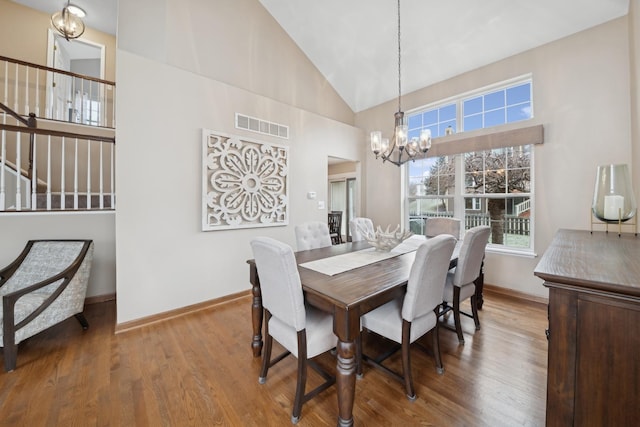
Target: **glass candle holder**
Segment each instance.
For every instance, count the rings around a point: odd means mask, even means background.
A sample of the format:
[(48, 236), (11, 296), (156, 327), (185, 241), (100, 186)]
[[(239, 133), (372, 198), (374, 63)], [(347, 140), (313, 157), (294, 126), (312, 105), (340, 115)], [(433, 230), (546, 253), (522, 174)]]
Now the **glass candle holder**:
[(632, 218), (636, 213), (637, 207), (627, 164), (620, 164), (618, 165), (604, 165), (598, 166), (595, 185), (592, 207), (592, 211), (595, 217), (604, 222), (613, 222), (626, 221)]

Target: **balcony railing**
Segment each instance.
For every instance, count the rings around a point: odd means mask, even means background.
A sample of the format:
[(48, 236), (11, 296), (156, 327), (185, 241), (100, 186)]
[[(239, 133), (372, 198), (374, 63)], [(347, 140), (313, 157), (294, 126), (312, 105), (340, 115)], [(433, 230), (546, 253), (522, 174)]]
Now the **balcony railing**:
[(0, 121), (0, 212), (90, 210), (115, 210), (115, 142), (113, 137), (102, 137), (47, 129), (27, 128), (23, 126), (5, 124), (9, 115), (3, 114)]
[(75, 123), (92, 126), (115, 128), (115, 83), (110, 81), (91, 77), (6, 57), (0, 55), (0, 102), (11, 108), (19, 114), (28, 115), (32, 112), (38, 118)]

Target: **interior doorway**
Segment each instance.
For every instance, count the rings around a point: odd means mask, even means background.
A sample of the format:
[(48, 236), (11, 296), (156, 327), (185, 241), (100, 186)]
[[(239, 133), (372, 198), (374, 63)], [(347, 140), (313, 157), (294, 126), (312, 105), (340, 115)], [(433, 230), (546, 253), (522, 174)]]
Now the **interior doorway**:
[(337, 158), (329, 158), (329, 165), (328, 180), (329, 178), (328, 189), (329, 211), (342, 211), (342, 219), (341, 232), (344, 237), (343, 241), (351, 241), (349, 226), (349, 221), (359, 215), (359, 181), (358, 177), (359, 173), (359, 163)]
[[(52, 73), (47, 73), (47, 82), (46, 101), (47, 117), (57, 120), (86, 124), (96, 125), (100, 120), (103, 108), (102, 103), (104, 97), (104, 87), (98, 83), (62, 74)], [(105, 46), (85, 39), (67, 40), (49, 28), (48, 35), (47, 66), (81, 75), (102, 79), (105, 75)]]

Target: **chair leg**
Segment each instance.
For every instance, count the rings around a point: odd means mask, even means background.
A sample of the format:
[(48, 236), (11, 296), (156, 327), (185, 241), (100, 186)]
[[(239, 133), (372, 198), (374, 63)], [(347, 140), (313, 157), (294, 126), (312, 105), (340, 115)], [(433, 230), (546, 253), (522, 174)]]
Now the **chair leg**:
[(470, 303), (471, 301), (471, 307), (476, 330), (480, 330), (480, 325), (478, 313), (478, 301), (476, 295), (474, 294), (471, 298)]
[(3, 350), (4, 362), (4, 367), (6, 372), (10, 372), (15, 370), (17, 361), (17, 345), (13, 343), (13, 339), (9, 340), (4, 336), (4, 346)]
[(291, 420), (292, 424), (297, 424), (300, 418), (302, 404), (304, 403), (305, 397), (305, 390), (307, 374), (307, 370), (306, 335), (305, 331), (298, 331), (298, 368), (296, 392)]
[(432, 345), (436, 366), (436, 370), (438, 374), (444, 374), (444, 368), (442, 362), (439, 344), (439, 322), (436, 322), (435, 328), (431, 330), (432, 338)]
[(410, 401), (414, 401), (416, 397), (413, 385), (411, 369), (410, 346), (410, 339), (411, 323), (403, 319), (402, 334), (402, 359), (404, 379), (407, 397)]
[(265, 330), (264, 333), (264, 342), (263, 355), (262, 366), (259, 378), (259, 384), (265, 384), (270, 363), (273, 339), (269, 333), (268, 324), (272, 314), (265, 310), (264, 316), (265, 320), (264, 325)]
[(89, 326), (88, 322), (83, 314), (84, 313), (78, 313), (76, 314), (75, 315), (76, 320), (77, 319), (81, 326), (82, 326), (83, 330), (87, 330), (89, 327)]
[(453, 302), (454, 320), (456, 332), (459, 340), (459, 344), (464, 344), (464, 338), (462, 332), (460, 314), (460, 287), (457, 286), (453, 286)]

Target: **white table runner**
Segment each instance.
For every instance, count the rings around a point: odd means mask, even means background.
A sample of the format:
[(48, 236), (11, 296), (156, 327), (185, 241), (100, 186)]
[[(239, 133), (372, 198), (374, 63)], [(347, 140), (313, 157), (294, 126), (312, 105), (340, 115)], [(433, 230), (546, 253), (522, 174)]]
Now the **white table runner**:
[(374, 248), (370, 248), (326, 258), (299, 264), (299, 266), (306, 268), (331, 276), (397, 256), (416, 250), (420, 244), (425, 241), (425, 237), (414, 235), (403, 242), (389, 252), (378, 251)]

